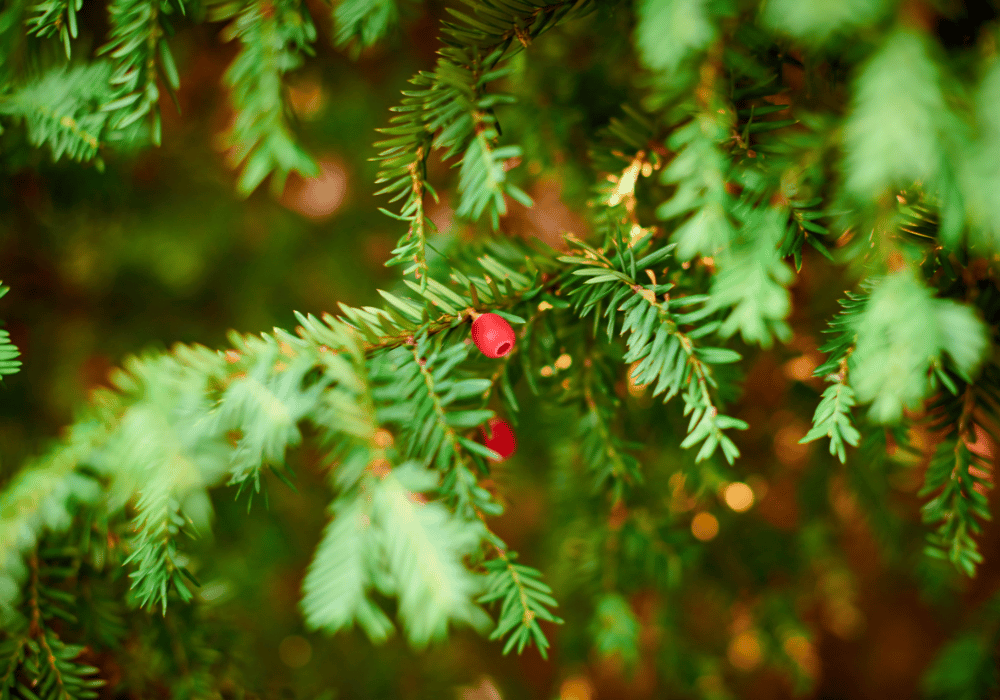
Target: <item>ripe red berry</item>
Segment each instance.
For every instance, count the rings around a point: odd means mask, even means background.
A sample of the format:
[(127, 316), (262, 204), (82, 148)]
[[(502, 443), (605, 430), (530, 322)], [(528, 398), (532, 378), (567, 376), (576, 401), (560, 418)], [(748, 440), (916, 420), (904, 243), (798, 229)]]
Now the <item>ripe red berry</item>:
[(502, 357), (514, 349), (514, 330), (507, 321), (495, 314), (487, 313), (479, 316), (472, 324), (472, 339), (476, 341), (476, 345), (486, 357)]
[(513, 348), (515, 341), (515, 335), (513, 330), (506, 320), (494, 313), (483, 313), (472, 323), (472, 338), (483, 354), (491, 358), (499, 358), (509, 353)]
[(516, 442), (514, 434), (510, 426), (504, 421), (498, 418), (493, 418), (488, 421), (486, 426), (479, 428), (483, 434), (486, 446), (496, 452), (501, 456), (502, 460), (490, 460), (493, 461), (503, 461), (510, 457), (516, 450)]

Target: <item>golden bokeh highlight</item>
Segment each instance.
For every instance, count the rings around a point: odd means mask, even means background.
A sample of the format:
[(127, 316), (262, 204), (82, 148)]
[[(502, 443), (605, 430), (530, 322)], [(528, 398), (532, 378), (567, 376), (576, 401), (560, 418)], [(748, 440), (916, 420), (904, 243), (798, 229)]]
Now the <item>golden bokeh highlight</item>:
[(742, 670), (752, 670), (760, 663), (762, 654), (761, 647), (754, 633), (747, 631), (736, 636), (731, 640), (727, 652), (728, 659), (733, 666)]
[(375, 433), (373, 441), (379, 447), (384, 449), (390, 447), (393, 443), (393, 436), (386, 429), (380, 429)]
[(716, 517), (709, 513), (705, 512), (700, 512), (694, 516), (691, 526), (692, 533), (696, 539), (703, 541), (707, 541), (716, 537), (719, 531), (719, 523)]
[(561, 685), (560, 690), (560, 700), (592, 700), (594, 693), (594, 686), (586, 676), (577, 676), (566, 679)]
[(727, 505), (733, 510), (737, 512), (744, 512), (750, 509), (754, 502), (754, 496), (753, 491), (748, 484), (740, 482), (735, 482), (730, 484), (725, 488), (724, 495), (724, 499)]
[(286, 666), (295, 669), (305, 666), (311, 658), (312, 651), (310, 643), (303, 637), (295, 635), (291, 635), (284, 638), (280, 643), (278, 649), (279, 658)]
[(541, 368), (540, 372), (541, 376), (548, 377), (553, 375), (554, 371), (552, 367), (547, 365)]
[(561, 370), (566, 369), (571, 366), (572, 362), (572, 357), (568, 354), (564, 353), (558, 357), (554, 363), (555, 367)]
[(813, 372), (818, 365), (818, 358), (812, 354), (805, 354), (801, 356), (788, 361), (784, 364), (783, 369), (784, 375), (789, 379), (804, 382), (810, 380), (813, 376)]

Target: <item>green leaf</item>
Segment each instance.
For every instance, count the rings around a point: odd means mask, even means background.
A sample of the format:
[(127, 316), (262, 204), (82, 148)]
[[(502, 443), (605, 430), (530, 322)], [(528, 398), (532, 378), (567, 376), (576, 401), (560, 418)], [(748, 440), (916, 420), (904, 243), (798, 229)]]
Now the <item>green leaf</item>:
[(161, 39), (159, 43), (159, 54), (164, 73), (170, 86), (175, 90), (179, 89), (180, 85), (179, 75), (167, 41)]
[(724, 364), (741, 361), (742, 357), (738, 352), (727, 348), (697, 347), (694, 354), (707, 364)]
[(458, 440), (466, 449), (473, 453), (495, 461), (499, 461), (503, 458), (499, 454), (484, 445), (460, 436)]
[(490, 389), (492, 385), (489, 379), (463, 379), (454, 384), (441, 399), (442, 405), (446, 406), (454, 401), (481, 396)]
[(448, 424), (453, 427), (464, 428), (470, 428), (480, 425), (495, 415), (493, 410), (482, 410), (456, 411), (445, 414), (445, 419)]
[(511, 323), (523, 324), (528, 322), (523, 318), (514, 314), (498, 309), (492, 309), (490, 312), (495, 314)]

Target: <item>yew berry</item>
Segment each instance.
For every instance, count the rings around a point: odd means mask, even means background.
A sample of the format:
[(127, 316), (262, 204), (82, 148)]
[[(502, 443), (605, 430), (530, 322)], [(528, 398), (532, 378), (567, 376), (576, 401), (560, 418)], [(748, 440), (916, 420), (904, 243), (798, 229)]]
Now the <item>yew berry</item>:
[(498, 418), (493, 418), (488, 421), (487, 425), (480, 428), (484, 438), (486, 447), (490, 448), (496, 452), (501, 456), (501, 460), (490, 460), (493, 461), (503, 461), (510, 457), (516, 450), (516, 440), (512, 429), (506, 422)]
[(483, 313), (476, 318), (472, 325), (472, 337), (475, 343), (484, 355), (491, 358), (499, 358), (509, 353), (513, 348), (515, 341), (515, 335), (513, 330), (506, 320), (494, 313)]

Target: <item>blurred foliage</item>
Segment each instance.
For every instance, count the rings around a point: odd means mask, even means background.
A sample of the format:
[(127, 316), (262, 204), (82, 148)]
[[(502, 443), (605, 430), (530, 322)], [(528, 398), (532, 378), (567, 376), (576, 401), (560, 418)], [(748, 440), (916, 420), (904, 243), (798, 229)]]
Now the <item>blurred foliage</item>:
[[(996, 12), (955, 3), (667, 0), (533, 4), (518, 0), (318, 2), (12, 1), (0, 8), (2, 179), (0, 329), (0, 697), (49, 697), (516, 698), (988, 698), (997, 688), (996, 534), (988, 523), (997, 427), (998, 245)], [(468, 344), (466, 309), (499, 310), (518, 332), (515, 352), (490, 362)], [(474, 432), (494, 411), (516, 426), (517, 454), (499, 465)], [(750, 504), (733, 501), (731, 484), (750, 486)]]

